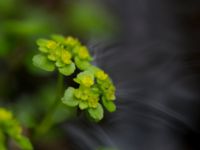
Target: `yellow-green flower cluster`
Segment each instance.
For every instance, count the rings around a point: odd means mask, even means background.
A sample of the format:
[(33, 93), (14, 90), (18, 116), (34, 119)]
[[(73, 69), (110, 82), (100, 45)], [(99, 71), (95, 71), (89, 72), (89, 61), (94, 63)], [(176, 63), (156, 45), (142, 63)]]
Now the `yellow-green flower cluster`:
[(0, 108), (0, 142), (0, 149), (3, 150), (7, 150), (6, 144), (6, 135), (10, 135), (8, 136), (15, 141), (22, 150), (31, 150), (33, 149), (31, 144), (29, 140), (24, 136), (22, 134), (22, 129), (17, 120), (13, 118), (13, 117), (12, 113), (7, 110), (3, 108)]
[(64, 103), (69, 106), (75, 107), (77, 106), (82, 110), (86, 110), (93, 119), (98, 121), (102, 119), (104, 111), (102, 106), (104, 106), (108, 111), (113, 112), (115, 111), (116, 107), (113, 101), (115, 100), (115, 88), (111, 80), (108, 75), (102, 70), (96, 67), (92, 66), (93, 67), (90, 67), (86, 70), (78, 74), (74, 81), (79, 84), (79, 88), (75, 89), (71, 87), (66, 90), (65, 93), (64, 97), (62, 99), (63, 103)]
[(97, 92), (93, 91), (93, 89), (81, 87), (79, 89), (75, 89), (74, 94), (74, 98), (79, 101), (79, 105), (80, 109), (83, 109), (81, 110), (88, 108), (96, 108), (98, 106), (99, 98), (99, 94)]
[(88, 51), (87, 47), (83, 46), (78, 40), (72, 37), (65, 37), (58, 35), (54, 35), (49, 39), (40, 39), (37, 41), (37, 45), (39, 46), (38, 50), (39, 48), (40, 53), (34, 56), (33, 59), (33, 63), (38, 67), (39, 67), (44, 70), (49, 71), (54, 71), (56, 67), (57, 67), (60, 73), (67, 76), (73, 74), (76, 68), (76, 67), (80, 69), (81, 70), (87, 69), (90, 65), (90, 63), (92, 59)]
[(40, 39), (36, 42), (39, 47), (40, 54), (34, 56), (33, 61), (35, 65), (45, 70), (50, 71), (54, 71), (56, 67), (61, 74), (68, 76), (74, 73), (75, 69), (78, 68), (77, 72), (79, 72), (74, 80), (74, 81), (80, 85), (77, 89), (70, 87), (66, 90), (63, 99), (62, 97), (62, 102), (67, 105), (73, 107), (77, 107), (81, 110), (83, 110), (87, 112), (91, 118), (97, 121), (101, 120), (103, 117), (104, 111), (103, 107), (107, 109), (109, 112), (113, 112), (117, 109), (114, 103), (115, 97), (115, 88), (109, 76), (101, 69), (91, 65), (92, 58), (89, 53), (88, 49), (83, 45), (76, 39), (72, 37), (65, 37), (58, 35), (53, 35), (50, 40), (44, 39)]

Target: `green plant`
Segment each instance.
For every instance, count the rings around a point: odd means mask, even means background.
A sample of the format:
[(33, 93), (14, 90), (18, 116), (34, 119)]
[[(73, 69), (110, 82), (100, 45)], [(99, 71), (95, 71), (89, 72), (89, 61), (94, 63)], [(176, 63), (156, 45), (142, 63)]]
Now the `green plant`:
[[(115, 87), (111, 79), (108, 74), (101, 69), (95, 66), (91, 63), (93, 59), (88, 50), (86, 46), (82, 45), (78, 39), (71, 37), (66, 37), (58, 35), (54, 35), (49, 39), (39, 39), (37, 42), (39, 53), (33, 57), (33, 64), (38, 67), (46, 71), (52, 72), (56, 70), (58, 75), (55, 100), (49, 108), (49, 110), (45, 111), (45, 114), (40, 123), (33, 127), (33, 134), (31, 131), (29, 135), (33, 136), (32, 140), (38, 140), (40, 136), (45, 135), (54, 124), (56, 124), (54, 117), (56, 113), (59, 108), (60, 104), (67, 106), (66, 109), (70, 107), (77, 111), (82, 112), (87, 116), (93, 121), (97, 122), (103, 119), (104, 115), (104, 109), (110, 112), (114, 112), (116, 110), (115, 99)], [(13, 117), (12, 113), (7, 110), (3, 108), (0, 108), (0, 150), (6, 150), (8, 146), (8, 142), (11, 138), (22, 150), (32, 150), (33, 148), (28, 138), (22, 135), (22, 128), (17, 120)], [(64, 77), (68, 77), (72, 81), (74, 86), (70, 86), (64, 82)]]
[[(56, 108), (60, 99), (66, 105), (71, 107), (75, 107), (80, 110), (84, 111), (89, 117), (95, 121), (99, 121), (103, 119), (104, 113), (103, 105), (109, 112), (113, 112), (117, 109), (114, 103), (115, 97), (115, 87), (110, 77), (101, 69), (91, 64), (92, 58), (86, 46), (82, 45), (78, 39), (71, 37), (66, 37), (58, 35), (54, 35), (49, 39), (38, 39), (37, 43), (40, 53), (33, 57), (33, 61), (34, 65), (46, 71), (51, 71), (58, 70), (60, 78), (64, 76), (71, 76), (73, 80), (78, 86), (78, 88), (72, 87), (68, 87), (65, 91), (62, 97), (62, 87), (63, 81), (60, 79), (58, 80), (62, 83), (58, 84), (59, 94), (58, 93), (57, 101), (53, 108), (41, 125), (41, 129), (46, 126), (47, 122), (49, 123), (51, 115)], [(75, 79), (73, 77), (75, 73)]]
[[(83, 46), (77, 39), (70, 37), (65, 37), (57, 35), (53, 35), (50, 40), (46, 39), (41, 39), (37, 41), (39, 47), (40, 53), (34, 56), (33, 60), (34, 64), (42, 69), (33, 66), (32, 59), (35, 48), (35, 40), (39, 37), (43, 37), (53, 33), (62, 33), (78, 35), (81, 39), (86, 39), (90, 36), (101, 37), (111, 37), (117, 31), (114, 24), (115, 20), (106, 7), (95, 1), (76, 2), (70, 1), (60, 1), (52, 0), (50, 4), (43, 1), (36, 1), (32, 0), (28, 1), (20, 0), (7, 0), (0, 2), (0, 63), (2, 72), (0, 74), (0, 105), (8, 108), (13, 114), (15, 122), (12, 127), (14, 132), (15, 126), (21, 128), (20, 134), (24, 133), (29, 136), (31, 141), (36, 149), (40, 149), (41, 145), (45, 145), (44, 149), (51, 144), (50, 138), (53, 142), (63, 137), (63, 128), (58, 128), (58, 125), (67, 120), (77, 117), (77, 115), (83, 114), (95, 121), (99, 121), (103, 118), (104, 112), (104, 108), (112, 112), (116, 109), (114, 102), (114, 95), (115, 89), (109, 76), (101, 69), (92, 65), (92, 58), (88, 51), (87, 47)], [(26, 149), (18, 143), (14, 138), (7, 134), (7, 129), (0, 125), (0, 149), (13, 148), (18, 144), (17, 148)], [(57, 86), (55, 86), (56, 81), (51, 80), (54, 76), (50, 75), (49, 71), (56, 71), (57, 77)], [(107, 88), (111, 92), (106, 92)], [(0, 115), (0, 120), (2, 119), (2, 115)]]
[(18, 121), (13, 117), (12, 113), (7, 110), (3, 108), (0, 108), (0, 150), (7, 150), (7, 143), (10, 138), (22, 149), (25, 150), (32, 150), (33, 148), (29, 140), (29, 139), (22, 135), (22, 129)]

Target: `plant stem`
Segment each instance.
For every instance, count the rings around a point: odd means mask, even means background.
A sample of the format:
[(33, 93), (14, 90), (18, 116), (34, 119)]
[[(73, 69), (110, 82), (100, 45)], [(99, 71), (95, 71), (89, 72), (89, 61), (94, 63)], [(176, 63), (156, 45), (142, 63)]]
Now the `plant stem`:
[(53, 104), (50, 108), (48, 112), (46, 114), (41, 122), (36, 129), (34, 136), (36, 139), (39, 136), (43, 135), (49, 131), (49, 130), (53, 125), (53, 116), (57, 110), (58, 106), (59, 106), (61, 97), (63, 93), (63, 75), (59, 73), (58, 74), (57, 82), (56, 95), (55, 100)]

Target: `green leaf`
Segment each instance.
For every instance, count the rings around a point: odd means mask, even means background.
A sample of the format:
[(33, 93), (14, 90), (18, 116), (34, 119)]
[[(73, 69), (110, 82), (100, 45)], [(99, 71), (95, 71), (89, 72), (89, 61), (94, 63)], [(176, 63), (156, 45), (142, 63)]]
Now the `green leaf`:
[(39, 50), (40, 51), (44, 53), (48, 53), (48, 49), (45, 47), (40, 47), (38, 48)]
[(29, 139), (25, 138), (27, 137), (21, 136), (19, 138), (15, 139), (16, 142), (22, 150), (33, 150), (32, 144), (30, 143)]
[(66, 65), (60, 60), (57, 60), (56, 63), (57, 68), (58, 67), (62, 67)]
[(89, 107), (88, 112), (91, 117), (92, 118), (96, 121), (100, 121), (103, 117), (104, 112), (101, 104), (98, 104), (97, 108), (90, 108)]
[(90, 79), (94, 81), (94, 76), (92, 72), (88, 71), (84, 71), (80, 73), (79, 73), (76, 78), (73, 79), (75, 82), (81, 84), (81, 82), (86, 76), (92, 78)]
[(53, 62), (49, 61), (45, 55), (39, 54), (37, 56), (36, 54), (33, 58), (33, 64), (38, 67), (46, 71), (54, 71), (55, 67)]
[(39, 50), (44, 53), (47, 53), (48, 51), (47, 47), (46, 46), (48, 42), (48, 40), (44, 39), (38, 39), (36, 42), (39, 47)]
[(101, 69), (95, 66), (92, 66), (91, 64), (91, 66), (87, 68), (87, 72), (88, 71), (94, 74), (98, 71), (102, 70)]
[(46, 46), (46, 45), (48, 42), (48, 40), (44, 39), (38, 39), (36, 42), (38, 46)]
[(104, 98), (102, 98), (103, 104), (105, 107), (109, 112), (113, 112), (116, 111), (116, 106), (113, 101), (109, 101)]
[(57, 42), (62, 42), (60, 43), (64, 42), (65, 38), (66, 37), (59, 35), (55, 34), (50, 37)]
[(87, 102), (82, 102), (84, 101), (80, 102), (79, 107), (82, 111), (83, 110), (87, 108), (88, 108), (88, 106)]
[(91, 65), (88, 61), (79, 59), (78, 57), (75, 57), (75, 63), (77, 67), (81, 70), (85, 70), (91, 66)]
[(6, 144), (1, 142), (0, 145), (0, 150), (7, 150), (6, 146), (4, 145)]
[(65, 65), (65, 67), (59, 68), (59, 72), (64, 75), (68, 76), (74, 73), (74, 72), (76, 68), (75, 69), (75, 65), (76, 64), (72, 63), (68, 65)]
[(73, 95), (74, 93), (74, 91), (75, 89), (71, 87), (70, 87), (66, 90), (65, 91), (63, 99), (62, 97), (62, 102), (68, 106), (69, 106), (73, 107), (78, 105), (79, 101), (75, 99)]

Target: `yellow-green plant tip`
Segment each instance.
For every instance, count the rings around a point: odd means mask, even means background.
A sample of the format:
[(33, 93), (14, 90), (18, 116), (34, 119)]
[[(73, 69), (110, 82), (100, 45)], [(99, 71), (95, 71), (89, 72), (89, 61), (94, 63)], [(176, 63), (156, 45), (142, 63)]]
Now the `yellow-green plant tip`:
[(62, 50), (61, 53), (61, 59), (64, 64), (69, 64), (73, 61), (71, 61), (72, 56), (71, 53), (65, 50)]
[(64, 95), (62, 101), (65, 105), (78, 108), (81, 110), (88, 112), (89, 116), (96, 121), (100, 121), (103, 117), (104, 108), (111, 112), (115, 112), (116, 108), (114, 101), (116, 99), (115, 94), (116, 90), (114, 85), (111, 79), (108, 74), (101, 69), (91, 64), (92, 58), (87, 47), (81, 44), (79, 40), (75, 38), (70, 36), (66, 37), (59, 35), (52, 35), (50, 39), (38, 39), (37, 43), (39, 50), (39, 54), (33, 57), (33, 61), (34, 65), (44, 70), (48, 71), (52, 71), (56, 68), (61, 75), (69, 76), (77, 72), (77, 76), (72, 80), (78, 84), (78, 86), (76, 89), (71, 87), (66, 90)]
[(29, 140), (29, 139), (22, 135), (22, 128), (17, 120), (13, 117), (12, 113), (7, 110), (3, 108), (0, 108), (0, 141), (1, 139), (0, 147), (2, 150), (5, 149), (5, 143), (3, 142), (7, 142), (5, 140), (5, 135), (10, 137), (13, 141), (14, 140), (17, 145), (23, 150), (31, 150), (33, 149), (32, 145)]
[(86, 86), (84, 87), (89, 87), (93, 85), (94, 83), (94, 78), (93, 73), (92, 75), (89, 71), (85, 71), (80, 73), (76, 76), (78, 77), (73, 80), (81, 85)]

